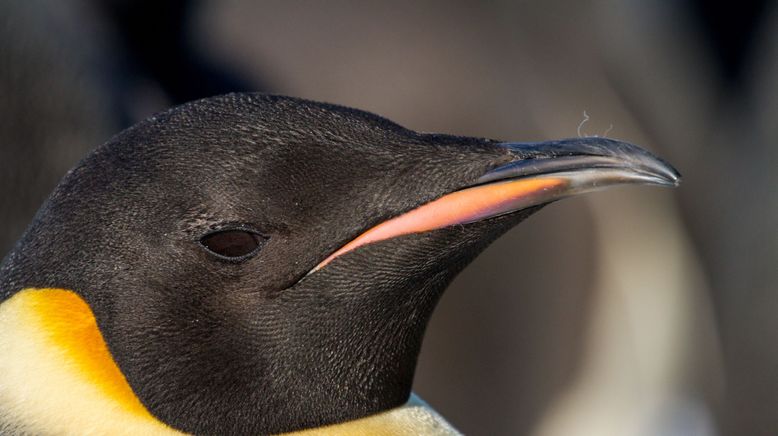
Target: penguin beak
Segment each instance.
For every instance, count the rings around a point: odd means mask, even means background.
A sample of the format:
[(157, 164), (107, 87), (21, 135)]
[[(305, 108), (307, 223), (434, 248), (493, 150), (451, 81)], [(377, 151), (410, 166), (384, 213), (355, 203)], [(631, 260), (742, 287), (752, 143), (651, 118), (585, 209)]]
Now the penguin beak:
[(592, 137), (535, 143), (502, 143), (498, 144), (509, 156), (509, 162), (499, 164), (468, 185), (375, 226), (334, 252), (311, 271), (316, 272), (337, 257), (364, 245), (404, 235), (429, 231), (446, 227), (476, 222), (569, 197), (623, 184), (642, 184), (675, 187), (680, 183), (680, 175), (672, 166), (639, 147), (628, 143), (602, 138)]

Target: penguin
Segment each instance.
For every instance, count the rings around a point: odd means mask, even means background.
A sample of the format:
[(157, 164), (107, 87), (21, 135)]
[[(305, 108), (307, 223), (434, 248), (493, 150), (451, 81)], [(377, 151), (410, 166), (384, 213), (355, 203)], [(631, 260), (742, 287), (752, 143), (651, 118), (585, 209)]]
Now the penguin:
[(242, 93), (214, 97), (181, 105), (136, 124), (97, 147), (63, 178), (0, 267), (0, 432), (4, 435), (253, 435), (276, 434), (323, 435), (366, 435), (457, 434), (455, 429), (410, 391), (426, 324), (450, 281), (493, 240), (547, 204), (563, 198), (621, 184), (678, 185), (681, 176), (668, 163), (629, 143), (597, 137), (521, 143), (411, 131), (374, 114), (341, 106), (276, 95)]

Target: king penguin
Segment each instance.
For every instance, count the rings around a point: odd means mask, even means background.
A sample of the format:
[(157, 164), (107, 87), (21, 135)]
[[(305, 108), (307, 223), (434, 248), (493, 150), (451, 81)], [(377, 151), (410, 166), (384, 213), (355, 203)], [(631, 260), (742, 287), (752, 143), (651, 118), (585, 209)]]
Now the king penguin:
[(255, 94), (232, 94), (188, 103), (152, 117), (124, 131), (90, 153), (64, 177), (0, 267), (0, 432), (4, 435), (256, 435), (292, 433), (302, 435), (381, 435), (458, 434), (444, 419), (410, 393), (414, 372), (427, 322), (447, 284), (490, 242), (550, 202), (618, 184), (678, 185), (679, 175), (671, 166), (633, 144), (597, 137), (524, 143), (414, 132), (368, 112), (289, 97)]

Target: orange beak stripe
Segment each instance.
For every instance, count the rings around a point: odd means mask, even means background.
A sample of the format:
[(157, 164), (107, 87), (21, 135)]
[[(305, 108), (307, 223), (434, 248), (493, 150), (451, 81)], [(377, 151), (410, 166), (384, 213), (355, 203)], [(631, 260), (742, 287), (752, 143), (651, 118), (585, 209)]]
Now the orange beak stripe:
[(421, 206), (404, 214), (388, 220), (371, 228), (333, 253), (318, 265), (313, 271), (320, 269), (339, 256), (362, 246), (372, 243), (404, 235), (424, 232), (460, 224), (466, 224), (507, 213), (542, 203), (544, 198), (554, 197), (554, 193), (562, 190), (570, 184), (566, 179), (554, 177), (533, 178), (521, 179), (483, 185), (456, 191)]

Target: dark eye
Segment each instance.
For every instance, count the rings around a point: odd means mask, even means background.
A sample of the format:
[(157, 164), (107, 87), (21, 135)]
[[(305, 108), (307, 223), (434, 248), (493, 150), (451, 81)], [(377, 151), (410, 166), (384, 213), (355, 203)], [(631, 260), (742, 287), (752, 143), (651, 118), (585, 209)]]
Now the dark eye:
[(258, 252), (266, 240), (263, 236), (249, 231), (237, 229), (219, 231), (207, 234), (201, 238), (200, 243), (209, 251), (223, 258), (230, 260), (243, 260)]

